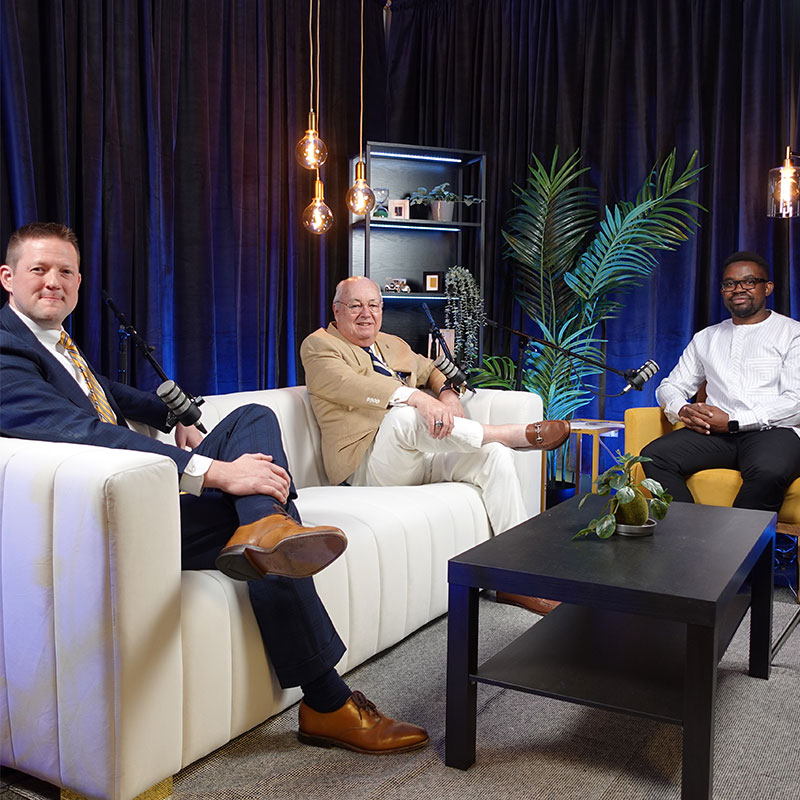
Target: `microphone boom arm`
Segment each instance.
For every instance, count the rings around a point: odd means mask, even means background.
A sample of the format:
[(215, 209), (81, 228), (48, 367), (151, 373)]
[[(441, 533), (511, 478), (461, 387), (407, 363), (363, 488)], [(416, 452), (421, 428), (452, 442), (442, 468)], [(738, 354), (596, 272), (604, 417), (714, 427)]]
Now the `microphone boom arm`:
[[(201, 413), (198, 407), (204, 403), (203, 397), (195, 397), (188, 393), (183, 391), (172, 381), (168, 377), (161, 366), (152, 353), (155, 348), (148, 344), (128, 320), (122, 311), (117, 308), (112, 299), (105, 290), (101, 289), (102, 297), (119, 322), (121, 328), (140, 350), (162, 380), (162, 384), (159, 389), (164, 391), (170, 401), (165, 400), (161, 391), (156, 391), (157, 395), (168, 408), (168, 423), (172, 428), (177, 422), (181, 422), (185, 425), (195, 425), (204, 435), (207, 431), (199, 420)], [(164, 387), (166, 383), (170, 383), (170, 387)]]
[[(634, 385), (632, 381), (638, 374), (641, 370), (628, 370), (622, 371), (597, 361), (573, 352), (548, 341), (486, 318), (485, 322), (490, 326), (508, 331), (516, 335), (523, 341), (527, 343), (532, 341), (550, 348), (570, 358), (574, 358), (582, 361), (590, 365), (615, 374), (623, 378), (628, 384), (628, 388)], [(633, 386), (640, 390), (642, 388)]]

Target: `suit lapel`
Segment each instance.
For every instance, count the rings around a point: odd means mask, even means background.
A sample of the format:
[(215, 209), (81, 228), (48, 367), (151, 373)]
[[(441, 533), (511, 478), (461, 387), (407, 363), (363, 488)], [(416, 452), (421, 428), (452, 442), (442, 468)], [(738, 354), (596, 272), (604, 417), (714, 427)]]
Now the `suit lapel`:
[[(82, 390), (75, 379), (70, 375), (62, 365), (39, 341), (31, 330), (24, 324), (10, 307), (6, 305), (0, 311), (0, 326), (18, 338), (39, 356), (46, 380), (61, 394), (75, 404), (96, 414), (96, 410), (88, 397)], [(121, 412), (113, 401), (109, 392), (104, 385), (104, 389), (115, 413), (119, 417)]]

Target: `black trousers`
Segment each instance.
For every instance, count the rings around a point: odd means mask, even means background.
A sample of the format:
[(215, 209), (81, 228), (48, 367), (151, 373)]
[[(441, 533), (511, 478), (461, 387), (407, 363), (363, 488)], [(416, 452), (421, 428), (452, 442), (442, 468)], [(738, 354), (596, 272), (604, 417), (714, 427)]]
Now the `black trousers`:
[(645, 474), (661, 483), (677, 502), (695, 502), (686, 484), (687, 477), (700, 470), (721, 468), (739, 470), (742, 474), (743, 483), (734, 502), (734, 507), (773, 511), (778, 511), (782, 504), (786, 490), (793, 481), (800, 476), (800, 437), (790, 428), (776, 428), (732, 434), (703, 434), (684, 428), (669, 433), (647, 445), (641, 452), (654, 460), (642, 464)]
[[(326, 673), (337, 664), (345, 649), (318, 595), (312, 578), (293, 579), (280, 576), (268, 576), (261, 580), (248, 582), (250, 598), (266, 650), (280, 683), (284, 688), (306, 684)], [(213, 569), (216, 557), (239, 525), (249, 523), (278, 511), (286, 512), (299, 521), (299, 515), (293, 502), (297, 495), (293, 484), (286, 505), (267, 495), (236, 497), (217, 490), (204, 490), (201, 496), (181, 495), (182, 565), (184, 569)], [(231, 461), (244, 453), (263, 453), (273, 456), (274, 462), (288, 470), (279, 424), (272, 410), (258, 405), (248, 405), (235, 410), (213, 429), (194, 452), (220, 460)]]

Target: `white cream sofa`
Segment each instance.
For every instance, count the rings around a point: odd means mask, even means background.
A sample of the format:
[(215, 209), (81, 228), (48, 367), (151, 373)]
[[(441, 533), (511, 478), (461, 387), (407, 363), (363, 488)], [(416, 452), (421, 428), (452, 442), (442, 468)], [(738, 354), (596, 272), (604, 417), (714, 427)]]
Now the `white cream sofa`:
[[(134, 452), (3, 438), (0, 449), (0, 762), (87, 797), (129, 800), (295, 702), (300, 690), (281, 691), (268, 663), (244, 585), (213, 571), (180, 571), (177, 473), (169, 458)], [(242, 403), (268, 404), (278, 416), (299, 497), (298, 506), (306, 523), (334, 523), (346, 532), (350, 543), (344, 556), (315, 578), (321, 596), (348, 649), (338, 668), (343, 674), (447, 611), (446, 560), (491, 535), (478, 490), (464, 484), (378, 488), (328, 487), (321, 464), (319, 433), (303, 387), (207, 397), (201, 411), (207, 428)], [(535, 394), (486, 390), (468, 400), (469, 415), (486, 422), (541, 420), (541, 402)], [(514, 454), (531, 516), (539, 512), (542, 455), (532, 452)]]

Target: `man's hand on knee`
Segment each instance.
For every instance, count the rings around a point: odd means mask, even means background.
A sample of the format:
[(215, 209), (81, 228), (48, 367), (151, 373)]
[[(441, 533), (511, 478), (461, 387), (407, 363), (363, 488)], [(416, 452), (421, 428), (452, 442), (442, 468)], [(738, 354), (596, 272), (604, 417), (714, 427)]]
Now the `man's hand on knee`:
[(235, 496), (245, 496), (259, 494), (272, 496), (282, 503), (287, 502), (290, 486), (290, 478), (286, 470), (273, 462), (272, 456), (261, 454), (244, 454), (231, 462), (214, 460), (205, 475), (204, 488), (217, 488)]
[(451, 411), (454, 417), (466, 417), (463, 407), (461, 403), (459, 394), (455, 391), (451, 389), (446, 389), (440, 392), (439, 397), (440, 402), (444, 403)]
[(437, 439), (444, 439), (452, 433), (454, 415), (450, 406), (426, 393), (416, 389), (410, 396), (406, 402), (410, 406), (414, 407), (425, 419), (430, 435)]
[(702, 434), (723, 433), (727, 432), (728, 414), (717, 407), (704, 403), (685, 404), (678, 412), (678, 416), (687, 428)]

